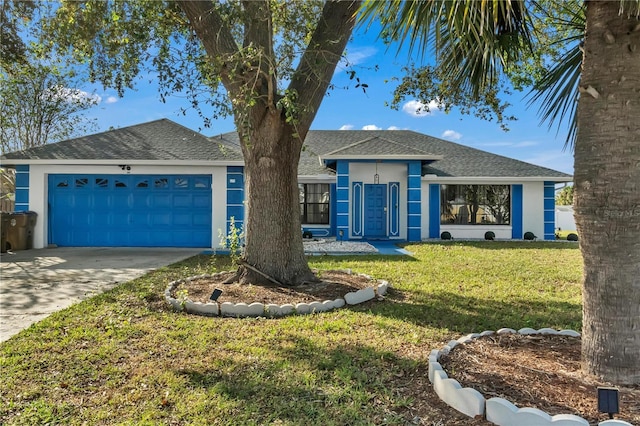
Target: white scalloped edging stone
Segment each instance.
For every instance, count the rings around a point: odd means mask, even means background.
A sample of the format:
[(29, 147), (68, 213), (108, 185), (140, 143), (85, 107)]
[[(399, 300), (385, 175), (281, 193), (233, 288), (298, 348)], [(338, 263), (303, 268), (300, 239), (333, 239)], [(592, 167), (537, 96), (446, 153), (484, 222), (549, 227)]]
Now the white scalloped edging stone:
[[(216, 278), (223, 273), (219, 273), (214, 275), (204, 274), (170, 282), (164, 292), (166, 302), (176, 311), (184, 311), (188, 313), (207, 316), (240, 317), (267, 317), (274, 318), (294, 314), (308, 314), (324, 312), (344, 307), (348, 304), (353, 305), (365, 302), (384, 295), (390, 286), (387, 281), (379, 280), (380, 284), (374, 287), (368, 287), (355, 292), (350, 292), (343, 298), (339, 298), (334, 300), (316, 301), (308, 303), (288, 304), (279, 305), (271, 304), (266, 305), (256, 302), (251, 304), (226, 302), (221, 303), (213, 302), (204, 303), (191, 301), (188, 297), (184, 301), (173, 298), (171, 294), (180, 284), (188, 283), (199, 279)], [(361, 276), (371, 279), (368, 275), (360, 274)], [(344, 272), (351, 274), (350, 269)]]
[(351, 305), (355, 305), (371, 300), (375, 298), (375, 292), (372, 286), (367, 288), (359, 290), (355, 292), (350, 292), (345, 295), (344, 298), (347, 304)]
[[(441, 355), (447, 354), (458, 345), (467, 343), (477, 338), (495, 334), (499, 335), (510, 334), (534, 335), (538, 334), (549, 335), (559, 335), (573, 337), (580, 337), (580, 333), (573, 330), (562, 330), (558, 331), (550, 328), (544, 328), (537, 330), (530, 328), (522, 328), (517, 331), (510, 328), (502, 328), (495, 332), (488, 330), (481, 333), (471, 333), (456, 340), (452, 340), (440, 350), (431, 350), (429, 357), (429, 366), (428, 377), (440, 399), (456, 410), (472, 418), (481, 415), (485, 416), (486, 420), (500, 426), (589, 426), (588, 421), (581, 417), (570, 414), (560, 414), (552, 416), (541, 410), (530, 407), (518, 408), (512, 403), (502, 398), (493, 398), (486, 400), (477, 390), (470, 388), (464, 388), (454, 379), (449, 378), (439, 362)], [(598, 426), (634, 426), (627, 422), (619, 420), (606, 420), (598, 424)]]
[(442, 370), (434, 370), (434, 374), (433, 386), (436, 393), (443, 401), (456, 410), (472, 418), (479, 415), (484, 415), (485, 403), (485, 399), (477, 390), (470, 388), (462, 388), (458, 381), (448, 378), (447, 374)]

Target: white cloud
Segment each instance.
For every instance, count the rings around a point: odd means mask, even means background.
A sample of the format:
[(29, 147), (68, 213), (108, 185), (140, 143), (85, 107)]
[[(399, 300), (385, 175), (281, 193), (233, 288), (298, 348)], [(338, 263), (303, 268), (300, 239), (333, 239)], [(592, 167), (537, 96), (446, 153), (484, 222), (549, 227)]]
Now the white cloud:
[(406, 113), (412, 116), (417, 117), (421, 117), (431, 115), (437, 111), (438, 111), (438, 106), (437, 102), (433, 100), (428, 103), (430, 104), (425, 104), (421, 102), (416, 100), (406, 102), (402, 107), (402, 110)]
[(364, 46), (366, 47), (353, 48), (349, 48), (346, 52), (346, 59), (342, 59), (340, 64), (342, 67), (358, 65), (364, 62), (369, 58), (377, 54), (377, 48), (370, 46)]
[(55, 86), (48, 90), (48, 95), (55, 99), (60, 99), (64, 100), (68, 102), (78, 102), (94, 104), (98, 104), (102, 101), (102, 97), (94, 93), (93, 94), (77, 89), (73, 88), (69, 88), (61, 86)]
[(118, 102), (118, 98), (114, 96), (110, 96), (105, 99), (105, 103), (110, 104), (112, 104)]
[(338, 129), (341, 130), (353, 130), (354, 126), (350, 124), (346, 124), (342, 126)]
[(383, 129), (375, 125), (371, 124), (372, 125), (366, 125), (362, 127), (362, 130), (381, 130)]
[(462, 138), (462, 134), (456, 131), (452, 130), (446, 130), (442, 133), (441, 137), (446, 139), (453, 140), (459, 140)]
[(389, 130), (402, 130), (399, 127), (395, 126), (390, 126), (386, 129)]

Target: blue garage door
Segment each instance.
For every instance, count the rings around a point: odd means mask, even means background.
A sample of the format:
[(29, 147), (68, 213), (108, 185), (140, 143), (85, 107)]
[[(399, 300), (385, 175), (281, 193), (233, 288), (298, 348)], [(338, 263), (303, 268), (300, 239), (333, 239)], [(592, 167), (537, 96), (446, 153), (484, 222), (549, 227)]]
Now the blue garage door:
[(49, 176), (49, 243), (64, 246), (86, 247), (91, 246), (184, 247), (211, 247), (212, 196), (210, 175), (85, 175), (57, 174)]

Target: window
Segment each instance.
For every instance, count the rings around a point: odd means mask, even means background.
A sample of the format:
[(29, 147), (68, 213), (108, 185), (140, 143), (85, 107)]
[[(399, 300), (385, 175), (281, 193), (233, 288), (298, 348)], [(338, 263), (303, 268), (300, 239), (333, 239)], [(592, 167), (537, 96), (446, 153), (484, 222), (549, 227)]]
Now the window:
[(109, 184), (109, 180), (105, 178), (95, 178), (95, 186), (98, 188), (108, 188)]
[(302, 224), (329, 224), (329, 184), (299, 184), (300, 211), (301, 217)]
[(510, 225), (510, 185), (441, 185), (441, 224), (484, 225)]

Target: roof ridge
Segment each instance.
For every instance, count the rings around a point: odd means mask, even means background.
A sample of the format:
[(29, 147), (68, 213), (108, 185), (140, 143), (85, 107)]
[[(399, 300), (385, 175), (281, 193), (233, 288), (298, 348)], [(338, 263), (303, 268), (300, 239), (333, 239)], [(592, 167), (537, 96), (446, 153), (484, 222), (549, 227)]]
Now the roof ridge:
[(335, 150), (328, 153), (324, 154), (324, 156), (328, 156), (332, 155), (349, 148), (352, 148), (361, 144), (368, 142), (376, 137), (374, 136), (370, 136), (372, 137), (366, 138), (364, 139), (345, 146), (341, 146), (341, 147)]

